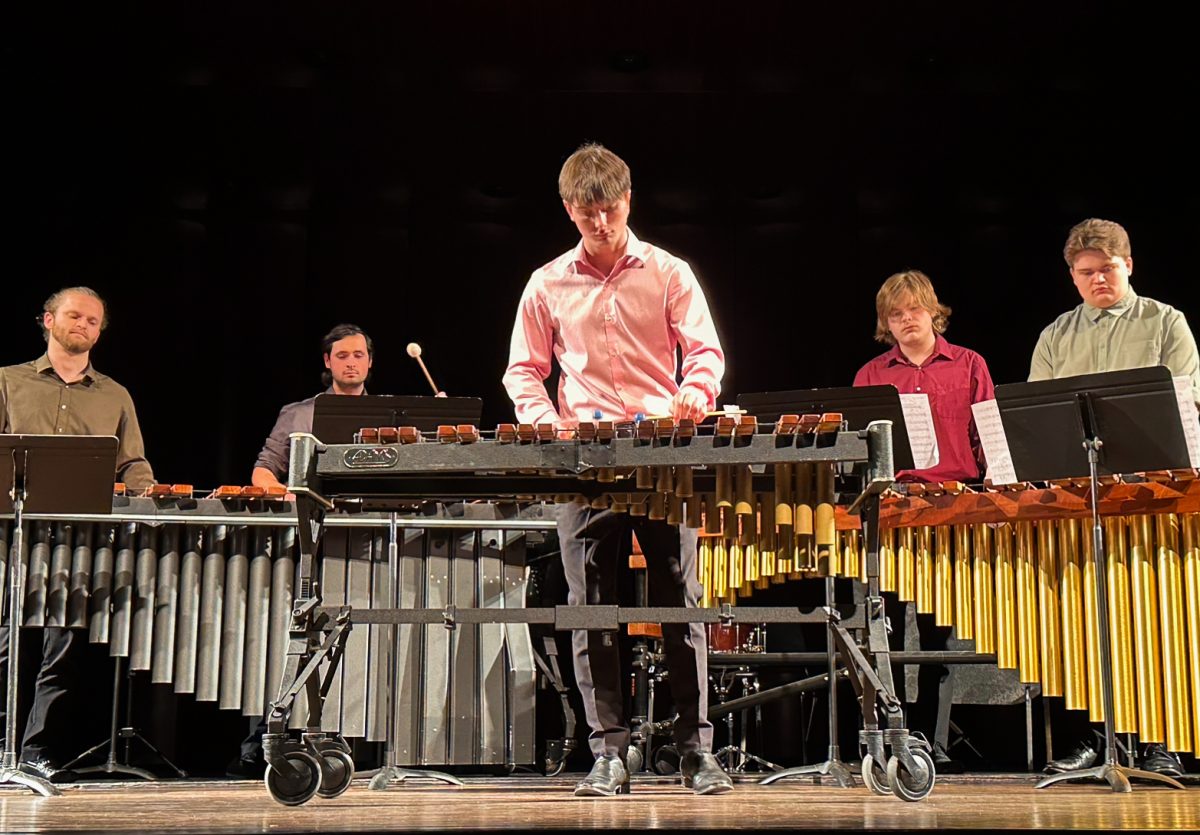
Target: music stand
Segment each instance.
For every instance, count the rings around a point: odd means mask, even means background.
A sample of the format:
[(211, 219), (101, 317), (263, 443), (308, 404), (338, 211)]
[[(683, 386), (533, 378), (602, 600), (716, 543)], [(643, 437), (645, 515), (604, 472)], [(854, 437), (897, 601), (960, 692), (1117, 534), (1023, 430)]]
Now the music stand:
[(1116, 759), (1116, 745), (1104, 534), (1098, 511), (1098, 475), (1187, 468), (1191, 466), (1171, 375), (1163, 366), (997, 386), (996, 397), (1016, 476), (1023, 482), (1087, 476), (1090, 480), (1092, 527), (1101, 668), (1101, 688), (1104, 707), (1105, 759), (1100, 766), (1052, 775), (1041, 780), (1035, 788), (1044, 788), (1063, 781), (1092, 778), (1106, 781), (1115, 792), (1132, 792), (1129, 777), (1158, 781), (1182, 790), (1184, 786), (1169, 776), (1123, 766)]
[(0, 784), (10, 783), (24, 786), (44, 796), (60, 795), (60, 791), (45, 779), (20, 772), (17, 766), (16, 718), (19, 670), (19, 635), (24, 584), (22, 559), (24, 513), (111, 514), (118, 439), (111, 436), (18, 435), (0, 434), (0, 512), (14, 515), (14, 536), (9, 556), (8, 645), (8, 674), (6, 698), (5, 746), (0, 766)]
[[(840, 412), (850, 431), (864, 430), (872, 421), (891, 420), (895, 469), (912, 469), (914, 464), (898, 390), (893, 385), (879, 385), (758, 393), (738, 396), (737, 405), (765, 422), (774, 422), (783, 414), (820, 414), (828, 412)], [(838, 652), (831, 621), (826, 621), (828, 694), (827, 719), (829, 727), (829, 743), (826, 760), (817, 764), (787, 768), (767, 776), (760, 784), (767, 785), (791, 776), (829, 776), (842, 788), (853, 788), (855, 784), (850, 770), (840, 758), (838, 706), (837, 661)], [(835, 578), (829, 575), (825, 580), (825, 608), (831, 612), (835, 609)]]
[(423, 432), (433, 432), (442, 424), (469, 424), (478, 426), (482, 415), (482, 399), (470, 397), (446, 397), (391, 395), (373, 395), (347, 396), (324, 393), (315, 397), (312, 434), (323, 444), (353, 444), (355, 434), (365, 427), (392, 426), (414, 426)]

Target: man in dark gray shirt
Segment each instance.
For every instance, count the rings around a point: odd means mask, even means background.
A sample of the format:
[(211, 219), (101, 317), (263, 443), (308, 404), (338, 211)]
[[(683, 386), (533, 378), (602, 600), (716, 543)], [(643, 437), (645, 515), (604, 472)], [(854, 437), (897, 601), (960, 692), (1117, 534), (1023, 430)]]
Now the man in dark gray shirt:
[[(350, 324), (341, 324), (331, 330), (322, 340), (322, 351), (326, 370), (323, 374), (323, 381), (327, 387), (324, 393), (343, 395), (361, 395), (366, 393), (365, 383), (369, 376), (373, 360), (373, 341), (360, 327)], [(251, 484), (261, 487), (279, 485), (286, 479), (290, 455), (289, 436), (294, 432), (312, 432), (315, 396), (284, 406), (254, 465)]]
[[(154, 483), (153, 471), (145, 457), (142, 437), (131, 397), (124, 387), (92, 368), (89, 354), (107, 323), (105, 304), (96, 292), (86, 287), (70, 287), (53, 294), (45, 303), (41, 321), (47, 352), (33, 362), (0, 368), (0, 432), (22, 434), (115, 435), (119, 442), (115, 478), (140, 491)], [(72, 711), (72, 698), (78, 691), (75, 675), (82, 640), (77, 632), (67, 628), (47, 626), (42, 629), (42, 661), (20, 751), (20, 770), (56, 782), (71, 782), (76, 775), (61, 769), (62, 746), (69, 742), (65, 733)], [(0, 693), (5, 692), (8, 664), (7, 626), (0, 628)], [(0, 729), (4, 728), (4, 704), (0, 702)]]
[[(366, 394), (365, 386), (373, 363), (373, 341), (359, 326), (341, 323), (322, 338), (322, 350), (325, 367), (322, 378), (327, 387), (323, 393), (354, 396)], [(316, 396), (288, 404), (283, 407), (255, 462), (251, 484), (261, 487), (280, 485), (286, 480), (290, 457), (289, 436), (294, 432), (312, 432)], [(265, 768), (261, 740), (266, 729), (265, 722), (258, 720), (249, 735), (242, 741), (239, 757), (229, 763), (226, 769), (227, 776), (239, 778), (260, 778)]]

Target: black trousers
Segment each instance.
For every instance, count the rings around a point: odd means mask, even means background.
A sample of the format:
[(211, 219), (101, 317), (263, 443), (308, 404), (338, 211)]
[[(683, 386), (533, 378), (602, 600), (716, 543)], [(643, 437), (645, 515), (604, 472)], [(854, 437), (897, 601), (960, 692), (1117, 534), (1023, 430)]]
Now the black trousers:
[[(646, 557), (648, 577), (648, 603), (652, 606), (698, 606), (702, 590), (697, 574), (697, 532), (658, 521), (572, 504), (560, 506), (557, 523), (570, 605), (618, 603), (618, 574), (629, 553), (623, 546), (631, 529), (636, 535)], [(574, 668), (591, 734), (588, 741), (594, 755), (624, 755), (630, 743), (630, 730), (624, 713), (625, 678), (620, 668), (618, 640), (616, 633), (578, 630), (572, 636)], [(708, 717), (707, 644), (703, 624), (662, 624), (664, 646), (678, 718), (674, 726), (674, 739), (680, 753), (711, 750), (713, 729)]]
[[(38, 629), (27, 629), (22, 636), (22, 654), (32, 647), (29, 639), (41, 638), (42, 657), (35, 681), (33, 701), (26, 720), (18, 758), (26, 760), (45, 758), (61, 763), (63, 757), (76, 753), (65, 748), (70, 744), (70, 730), (75, 709), (75, 697), (79, 692), (78, 672), (82, 663), (87, 638), (83, 631), (57, 627), (46, 627)], [(6, 624), (0, 628), (0, 735), (4, 732), (6, 716), (6, 697), (9, 667), (8, 648), (8, 628)]]

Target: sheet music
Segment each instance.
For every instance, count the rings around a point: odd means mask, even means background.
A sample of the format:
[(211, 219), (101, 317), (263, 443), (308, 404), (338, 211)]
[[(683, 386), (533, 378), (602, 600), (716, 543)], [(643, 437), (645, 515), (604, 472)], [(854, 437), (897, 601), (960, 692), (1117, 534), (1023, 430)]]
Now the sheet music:
[(928, 395), (923, 393), (899, 394), (915, 469), (920, 470), (928, 469), (937, 465), (940, 459), (937, 440)]
[(1173, 380), (1180, 416), (1183, 427), (1191, 468), (1200, 469), (1200, 418), (1194, 398), (1191, 380), (1189, 376), (1175, 376)]
[(987, 462), (987, 477), (995, 484), (1010, 484), (1018, 482), (1009, 447), (997, 403), (994, 399), (972, 404), (972, 409), (977, 429)]

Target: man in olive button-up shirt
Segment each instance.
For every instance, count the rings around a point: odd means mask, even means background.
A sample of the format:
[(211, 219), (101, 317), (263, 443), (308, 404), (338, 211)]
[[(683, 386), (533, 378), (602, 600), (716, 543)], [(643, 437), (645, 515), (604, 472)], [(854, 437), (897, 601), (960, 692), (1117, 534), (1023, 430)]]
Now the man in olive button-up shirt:
[(1194, 398), (1200, 403), (1200, 361), (1196, 341), (1183, 313), (1174, 307), (1136, 294), (1128, 282), (1134, 267), (1128, 235), (1118, 223), (1090, 218), (1071, 229), (1064, 255), (1083, 303), (1063, 314), (1043, 330), (1033, 354), (1029, 377), (1031, 381), (1159, 365), (1165, 365), (1173, 375), (1191, 378)]
[[(1059, 317), (1043, 330), (1034, 352), (1029, 377), (1031, 381), (1160, 365), (1166, 366), (1174, 376), (1190, 377), (1195, 401), (1200, 402), (1200, 361), (1196, 341), (1183, 313), (1169, 305), (1136, 294), (1128, 283), (1134, 266), (1127, 231), (1116, 222), (1088, 218), (1070, 230), (1063, 254), (1083, 303)], [(1086, 711), (1065, 711), (1057, 724), (1080, 743), (1072, 752), (1046, 764), (1047, 772), (1067, 772), (1089, 767), (1101, 757), (1104, 739), (1098, 731), (1091, 732)], [(1158, 742), (1144, 747), (1142, 768), (1170, 776), (1179, 776), (1183, 769), (1178, 758)]]
[[(0, 368), (0, 432), (26, 434), (115, 435), (119, 440), (116, 477), (137, 490), (150, 486), (155, 478), (145, 457), (142, 437), (129, 391), (110, 378), (93, 370), (89, 355), (106, 323), (106, 307), (96, 292), (83, 286), (60, 290), (46, 301), (42, 318), (43, 335), (47, 343), (47, 353), (33, 362)], [(75, 775), (60, 768), (63, 757), (72, 755), (69, 731), (73, 697), (80, 691), (77, 680), (78, 652), (84, 640), (77, 631), (62, 627), (47, 626), (42, 629), (42, 660), (20, 750), (20, 770), (56, 782), (70, 782)], [(7, 625), (0, 630), (0, 694), (6, 684), (8, 665)], [(0, 729), (4, 726), (4, 705), (0, 702)]]

